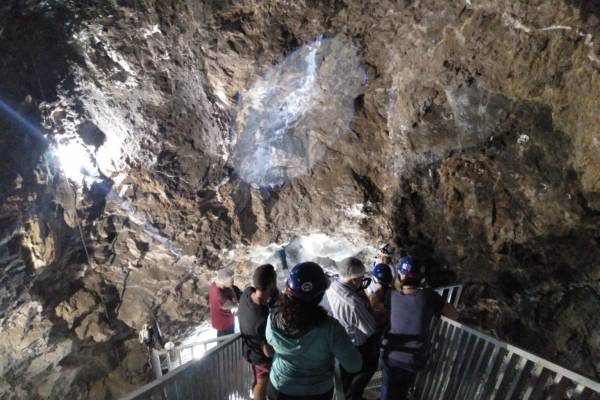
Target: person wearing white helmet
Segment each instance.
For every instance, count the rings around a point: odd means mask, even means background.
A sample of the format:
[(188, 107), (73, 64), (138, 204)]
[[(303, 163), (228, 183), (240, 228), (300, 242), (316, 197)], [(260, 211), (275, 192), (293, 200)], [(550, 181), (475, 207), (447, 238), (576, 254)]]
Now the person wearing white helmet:
[[(383, 264), (389, 266), (393, 265), (392, 262), (392, 258), (395, 250), (390, 244), (384, 243), (378, 248), (376, 257), (371, 267), (372, 272), (375, 272), (376, 266)], [(367, 294), (370, 296), (378, 290), (380, 286), (376, 281), (374, 276), (366, 290)], [(392, 276), (395, 277), (394, 271), (392, 271)]]
[(375, 265), (381, 263), (381, 264), (392, 265), (392, 259), (395, 249), (390, 245), (386, 243), (383, 243), (379, 248), (377, 254), (377, 258), (375, 264)]
[(366, 269), (363, 263), (359, 259), (351, 257), (341, 261), (338, 267), (339, 279), (332, 282), (323, 300), (324, 308), (328, 310), (331, 316), (338, 320), (351, 338), (354, 345), (361, 354), (363, 359), (363, 365), (361, 371), (353, 373), (342, 368), (340, 369), (345, 398), (349, 400), (360, 400), (367, 385), (377, 368), (378, 361), (377, 348), (379, 343), (376, 324), (373, 312), (370, 306), (368, 298), (364, 290), (370, 282), (370, 277), (365, 277)]

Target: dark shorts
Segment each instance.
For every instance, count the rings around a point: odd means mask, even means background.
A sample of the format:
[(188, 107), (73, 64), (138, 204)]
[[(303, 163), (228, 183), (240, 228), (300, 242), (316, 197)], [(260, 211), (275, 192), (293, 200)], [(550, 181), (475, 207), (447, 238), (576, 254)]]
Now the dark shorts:
[(235, 332), (235, 323), (228, 328), (224, 330), (219, 331), (218, 329), (217, 331), (217, 337), (220, 337), (232, 334)]
[(330, 400), (333, 398), (334, 390), (333, 388), (326, 393), (317, 395), (293, 396), (287, 395), (278, 391), (272, 384), (269, 379), (269, 381), (266, 392), (267, 398), (269, 400)]
[(270, 363), (266, 363), (264, 364), (252, 364), (252, 368), (254, 376), (254, 380), (255, 382), (259, 380), (267, 380), (269, 376), (269, 373), (271, 368), (271, 364)]

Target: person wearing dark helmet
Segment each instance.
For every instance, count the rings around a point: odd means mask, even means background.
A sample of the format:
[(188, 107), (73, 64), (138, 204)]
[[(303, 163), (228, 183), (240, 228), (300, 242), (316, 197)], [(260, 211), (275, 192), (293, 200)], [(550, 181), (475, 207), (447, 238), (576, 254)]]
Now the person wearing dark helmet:
[(433, 318), (442, 314), (450, 318), (458, 318), (458, 313), (453, 306), (445, 302), (441, 296), (431, 289), (421, 287), (423, 274), (412, 257), (407, 256), (400, 259), (397, 269), (398, 274), (395, 284), (397, 290), (391, 291), (389, 298), (390, 319), (389, 330), (384, 334), (382, 342), (381, 361), (383, 380), (381, 391), (381, 400), (403, 400), (408, 398), (409, 392), (413, 386), (416, 374), (426, 363), (429, 352), (430, 330)]
[[(395, 251), (395, 249), (390, 245), (386, 243), (380, 246), (377, 251), (377, 255), (374, 262), (371, 265), (373, 271), (377, 265), (382, 264), (389, 266), (392, 265), (392, 257)], [(367, 293), (370, 294), (374, 292), (378, 287), (373, 279), (371, 283), (367, 289)], [(394, 271), (390, 269), (392, 275), (392, 279), (394, 276)]]
[(336, 358), (344, 369), (354, 372), (359, 371), (362, 365), (360, 353), (356, 350), (344, 329), (335, 319), (331, 318), (319, 304), (329, 284), (329, 280), (319, 265), (311, 262), (297, 264), (290, 272), (285, 292), (267, 320), (266, 335), (267, 342), (272, 346), (275, 352), (268, 383), (267, 396), (268, 400), (331, 400), (333, 396), (334, 378), (334, 363)]
[(372, 282), (371, 291), (369, 294), (369, 301), (371, 305), (375, 319), (377, 330), (380, 334), (387, 327), (389, 320), (389, 312), (386, 306), (386, 300), (392, 287), (394, 278), (391, 268), (386, 264), (380, 263), (375, 266), (371, 274)]

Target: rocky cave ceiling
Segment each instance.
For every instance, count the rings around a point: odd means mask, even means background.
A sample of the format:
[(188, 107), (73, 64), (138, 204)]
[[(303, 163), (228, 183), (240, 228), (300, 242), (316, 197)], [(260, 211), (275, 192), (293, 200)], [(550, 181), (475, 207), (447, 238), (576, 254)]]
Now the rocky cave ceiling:
[(153, 312), (171, 339), (203, 320), (207, 307), (204, 297), (214, 270), (232, 264), (243, 283), (253, 255), (313, 234), (323, 248), (336, 241), (359, 250), (385, 239), (425, 260), (432, 284), (465, 282), (463, 320), (595, 379), (600, 378), (600, 7), (595, 0), (378, 0), (268, 1), (192, 0), (4, 0), (0, 5), (0, 208), (0, 397), (8, 399), (115, 398), (151, 379), (144, 350), (137, 342), (137, 331)]

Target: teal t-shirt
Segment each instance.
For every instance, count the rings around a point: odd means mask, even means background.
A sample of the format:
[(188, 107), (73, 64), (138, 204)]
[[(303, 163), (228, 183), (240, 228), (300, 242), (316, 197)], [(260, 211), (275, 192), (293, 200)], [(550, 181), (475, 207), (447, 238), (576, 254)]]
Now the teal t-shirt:
[(330, 317), (323, 323), (309, 331), (299, 338), (290, 338), (271, 326), (271, 314), (267, 320), (266, 335), (267, 342), (274, 348), (275, 354), (269, 378), (273, 386), (280, 392), (291, 396), (316, 395), (328, 392), (334, 386), (334, 363), (336, 358), (347, 372), (358, 372), (362, 366), (361, 356), (344, 329), (336, 320)]

